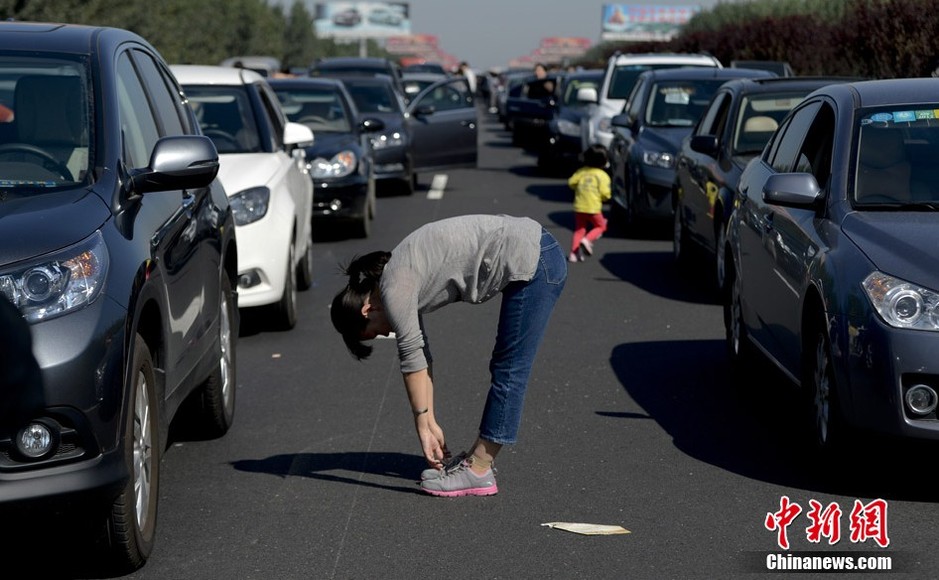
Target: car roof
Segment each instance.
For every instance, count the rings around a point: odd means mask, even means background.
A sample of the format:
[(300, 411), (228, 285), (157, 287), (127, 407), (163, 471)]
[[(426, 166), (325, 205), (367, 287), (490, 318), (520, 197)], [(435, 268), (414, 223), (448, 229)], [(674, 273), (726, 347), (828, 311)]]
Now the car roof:
[(934, 103), (939, 101), (939, 78), (924, 77), (919, 78), (885, 79), (859, 81), (847, 83), (828, 85), (820, 90), (845, 102), (853, 101), (857, 107), (868, 107), (899, 104)]
[(306, 86), (315, 87), (342, 88), (342, 80), (335, 77), (283, 77), (267, 79), (268, 84), (272, 87), (299, 87)]
[(666, 64), (673, 63), (686, 64), (711, 63), (720, 64), (718, 59), (712, 55), (701, 53), (625, 53), (623, 54), (617, 54), (610, 57), (617, 65), (622, 64), (657, 64), (661, 63)]
[(313, 62), (314, 68), (333, 65), (357, 65), (372, 66), (376, 68), (388, 68), (392, 65), (391, 61), (382, 57), (323, 57)]
[(378, 75), (374, 76), (366, 75), (340, 75), (342, 76), (333, 77), (342, 81), (342, 82), (358, 84), (389, 85), (393, 90), (394, 86), (394, 83), (392, 78), (386, 75)]
[(743, 78), (730, 80), (724, 85), (739, 93), (753, 94), (786, 91), (797, 91), (814, 90), (831, 84), (849, 82), (860, 79), (849, 77), (798, 76), (785, 77)]
[(181, 64), (172, 64), (170, 68), (180, 85), (223, 85), (228, 86), (241, 85), (264, 81), (264, 77), (253, 70), (224, 66)]
[(151, 48), (150, 43), (135, 33), (120, 28), (47, 22), (0, 21), (0, 49), (34, 49), (40, 45), (43, 52), (69, 52), (81, 54), (90, 54), (96, 51), (98, 43), (97, 39), (103, 35), (113, 38), (121, 38), (135, 41)]
[(688, 66), (663, 69), (653, 69), (642, 72), (640, 77), (651, 77), (655, 80), (692, 80), (715, 79), (726, 79), (756, 77), (775, 77), (774, 73), (765, 70), (736, 68), (696, 67)]

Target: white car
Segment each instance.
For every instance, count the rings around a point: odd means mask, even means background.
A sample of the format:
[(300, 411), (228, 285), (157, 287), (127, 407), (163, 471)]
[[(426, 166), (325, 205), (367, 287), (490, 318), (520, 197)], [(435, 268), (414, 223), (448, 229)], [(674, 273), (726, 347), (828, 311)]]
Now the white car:
[(308, 289), (312, 284), (312, 236), (311, 221), (313, 186), (303, 148), (314, 141), (313, 131), (304, 125), (288, 122), (282, 111), (279, 100), (261, 75), (251, 70), (231, 67), (194, 65), (172, 65), (171, 69), (181, 85), (205, 135), (213, 139), (219, 154), (220, 167), (218, 176), (228, 195), (235, 219), (238, 250), (238, 308), (264, 307), (271, 309), (277, 327), (291, 329), (297, 321), (297, 291)]
[(578, 100), (596, 104), (588, 119), (581, 123), (582, 137), (582, 150), (586, 150), (590, 145), (598, 143), (609, 148), (613, 138), (613, 130), (611, 119), (622, 112), (627, 99), (640, 73), (652, 69), (693, 66), (722, 68), (720, 61), (711, 55), (688, 53), (664, 53), (622, 54), (616, 53), (609, 58), (599, 94), (595, 88), (585, 88), (578, 92)]

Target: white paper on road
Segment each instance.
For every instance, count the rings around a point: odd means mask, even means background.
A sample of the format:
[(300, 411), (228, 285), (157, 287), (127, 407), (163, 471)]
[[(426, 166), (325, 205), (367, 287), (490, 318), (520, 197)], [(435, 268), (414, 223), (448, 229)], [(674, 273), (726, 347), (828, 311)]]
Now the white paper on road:
[(563, 530), (583, 535), (606, 535), (627, 534), (632, 532), (617, 525), (610, 525), (583, 523), (562, 522), (552, 522), (540, 524), (550, 528)]

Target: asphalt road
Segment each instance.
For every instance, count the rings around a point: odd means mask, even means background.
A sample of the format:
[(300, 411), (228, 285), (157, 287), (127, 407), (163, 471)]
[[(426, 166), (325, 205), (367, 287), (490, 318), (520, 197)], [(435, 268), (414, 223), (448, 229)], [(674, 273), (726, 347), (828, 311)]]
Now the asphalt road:
[[(152, 558), (134, 579), (517, 579), (722, 578), (761, 575), (773, 554), (836, 556), (891, 557), (894, 571), (857, 577), (933, 578), (939, 559), (935, 549), (938, 494), (929, 474), (937, 446), (866, 442), (857, 453), (823, 466), (811, 460), (801, 439), (797, 393), (767, 369), (745, 384), (734, 384), (727, 365), (721, 307), (707, 286), (707, 273), (678, 271), (672, 261), (668, 226), (639, 237), (606, 236), (598, 242), (595, 257), (570, 267), (568, 283), (551, 323), (530, 382), (519, 444), (505, 449), (497, 461), (500, 494), (492, 497), (436, 498), (421, 494), (415, 481), (424, 466), (391, 340), (377, 341), (373, 357), (364, 363), (352, 360), (328, 320), (328, 303), (344, 282), (337, 269), (358, 253), (391, 248), (407, 233), (427, 221), (469, 213), (503, 213), (537, 218), (567, 246), (573, 221), (566, 179), (538, 175), (533, 158), (513, 146), (500, 126), (488, 119), (481, 123), (479, 168), (451, 172), (441, 198), (428, 200), (430, 174), (413, 196), (381, 196), (371, 239), (346, 239), (324, 229), (316, 243), (315, 287), (301, 295), (299, 324), (290, 332), (269, 331), (259, 317), (246, 317), (237, 352), (238, 396), (235, 425), (225, 438), (201, 442), (177, 434), (162, 463), (158, 539)], [(493, 346), (498, 300), (480, 306), (454, 305), (426, 317), (434, 353), (438, 417), (454, 450), (472, 442), (488, 386), (488, 355)], [(811, 500), (840, 509), (838, 542), (832, 543), (835, 527), (824, 528), (820, 543), (809, 542)], [(786, 529), (790, 552), (779, 549), (777, 532), (766, 527), (767, 514), (780, 514), (784, 496), (802, 508)], [(552, 521), (622, 526), (629, 534), (589, 536), (543, 526)], [(858, 503), (869, 525), (857, 526), (851, 515)]]

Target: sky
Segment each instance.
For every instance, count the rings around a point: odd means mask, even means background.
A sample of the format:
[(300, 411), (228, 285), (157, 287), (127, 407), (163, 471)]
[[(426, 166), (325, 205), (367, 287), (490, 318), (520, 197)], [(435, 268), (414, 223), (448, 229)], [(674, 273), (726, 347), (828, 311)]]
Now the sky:
[[(665, 0), (661, 2), (648, 1), (560, 0), (393, 0), (408, 3), (412, 34), (430, 34), (438, 36), (438, 47), (460, 60), (466, 60), (474, 69), (483, 70), (505, 66), (511, 59), (528, 55), (537, 48), (544, 37), (585, 37), (595, 43), (599, 41), (603, 6), (607, 4), (685, 6), (699, 6), (705, 9), (727, 0)], [(326, 3), (328, 0), (269, 0), (290, 7), (294, 1), (303, 1), (312, 14), (316, 3)]]

